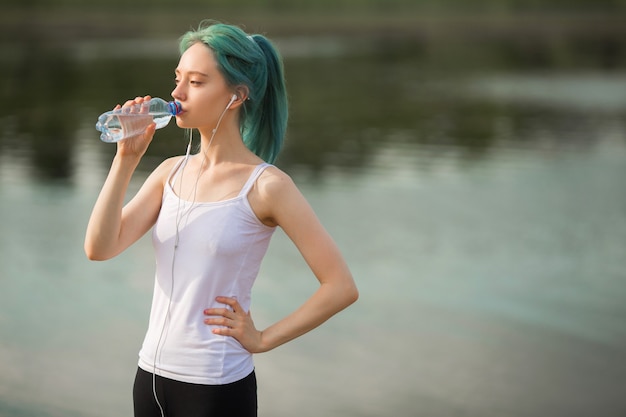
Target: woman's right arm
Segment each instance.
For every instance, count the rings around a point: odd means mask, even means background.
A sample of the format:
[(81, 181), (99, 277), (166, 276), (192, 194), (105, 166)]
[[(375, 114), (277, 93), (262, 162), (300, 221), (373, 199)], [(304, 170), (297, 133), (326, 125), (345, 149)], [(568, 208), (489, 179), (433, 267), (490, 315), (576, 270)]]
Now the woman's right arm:
[[(124, 207), (124, 200), (132, 176), (154, 135), (155, 127), (152, 123), (144, 133), (118, 143), (117, 152), (113, 160), (112, 165), (92, 212), (87, 228), (84, 245), (85, 253), (90, 260), (106, 260), (118, 255), (145, 234), (155, 222), (160, 209), (164, 182), (168, 172), (172, 166), (173, 160), (168, 160), (161, 164), (147, 179), (136, 195)], [(134, 101), (141, 102), (146, 98), (138, 98)]]

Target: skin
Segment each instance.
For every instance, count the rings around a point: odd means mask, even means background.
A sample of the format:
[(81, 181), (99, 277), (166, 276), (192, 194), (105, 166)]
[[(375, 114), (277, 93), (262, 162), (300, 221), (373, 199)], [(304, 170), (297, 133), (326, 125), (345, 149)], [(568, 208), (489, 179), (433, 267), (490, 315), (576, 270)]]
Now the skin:
[[(338, 248), (290, 177), (276, 167), (270, 167), (262, 173), (247, 197), (255, 214), (266, 226), (280, 226), (298, 249), (319, 283), (317, 290), (295, 311), (277, 322), (262, 330), (256, 328), (249, 311), (244, 311), (235, 298), (217, 297), (217, 301), (231, 308), (204, 309), (205, 324), (215, 326), (214, 333), (235, 338), (251, 353), (266, 352), (310, 331), (357, 300), (358, 292), (351, 274)], [(184, 111), (175, 118), (178, 127), (198, 129), (201, 137), (201, 150), (189, 159), (187, 166), (173, 186), (179, 196), (184, 199), (207, 202), (224, 200), (236, 196), (256, 165), (263, 161), (244, 146), (239, 129), (238, 119), (242, 104), (248, 95), (245, 86), (230, 87), (219, 72), (212, 51), (201, 43), (193, 44), (182, 56), (176, 71), (176, 86), (171, 96), (182, 103)], [(87, 229), (84, 246), (87, 257), (92, 260), (106, 260), (118, 255), (144, 235), (155, 223), (160, 209), (164, 186), (170, 172), (181, 157), (167, 159), (151, 173), (135, 196), (124, 206), (124, 199), (131, 177), (153, 138), (155, 127), (153, 123), (148, 125), (143, 133), (119, 142), (109, 173), (93, 209)], [(133, 104), (149, 101), (150, 95), (127, 101), (122, 107), (128, 108)], [(212, 140), (211, 138), (221, 115), (223, 117)], [(238, 98), (228, 106), (234, 93)]]

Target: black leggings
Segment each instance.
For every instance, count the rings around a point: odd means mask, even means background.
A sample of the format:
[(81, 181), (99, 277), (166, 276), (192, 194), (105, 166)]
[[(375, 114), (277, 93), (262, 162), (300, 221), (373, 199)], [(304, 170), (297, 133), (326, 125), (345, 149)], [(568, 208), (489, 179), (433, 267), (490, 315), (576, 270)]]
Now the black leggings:
[[(257, 388), (255, 371), (240, 381), (229, 384), (221, 385), (207, 385), (187, 383), (165, 378), (157, 375), (155, 380), (157, 397), (166, 417), (257, 417)], [(153, 374), (138, 368), (133, 389), (134, 417), (161, 417), (161, 411), (153, 395)]]

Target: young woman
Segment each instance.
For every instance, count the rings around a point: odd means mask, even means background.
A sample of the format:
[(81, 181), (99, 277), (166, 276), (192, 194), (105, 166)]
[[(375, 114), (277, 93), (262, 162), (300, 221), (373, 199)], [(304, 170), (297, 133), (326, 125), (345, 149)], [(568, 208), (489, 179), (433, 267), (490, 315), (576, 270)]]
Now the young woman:
[[(171, 96), (182, 104), (183, 112), (175, 117), (180, 128), (198, 130), (201, 138), (200, 150), (195, 154), (167, 159), (151, 173), (136, 195), (124, 206), (123, 201), (132, 175), (156, 132), (154, 123), (148, 125), (142, 134), (120, 141), (108, 176), (94, 207), (86, 232), (85, 251), (90, 260), (105, 260), (118, 255), (151, 229), (156, 258), (156, 274), (149, 326), (139, 356), (139, 364), (133, 391), (135, 416), (199, 417), (218, 416), (257, 416), (256, 382), (252, 354), (268, 351), (313, 329), (355, 301), (359, 296), (352, 276), (337, 247), (289, 176), (271, 164), (279, 153), (286, 128), (287, 101), (281, 60), (271, 43), (261, 35), (249, 36), (237, 27), (209, 21), (182, 36), (180, 44), (181, 57), (175, 72), (176, 86)], [(281, 227), (297, 247), (321, 285), (294, 313), (263, 330), (256, 329), (250, 314), (251, 290), (275, 227)], [(148, 101), (150, 96), (127, 101), (124, 107)]]

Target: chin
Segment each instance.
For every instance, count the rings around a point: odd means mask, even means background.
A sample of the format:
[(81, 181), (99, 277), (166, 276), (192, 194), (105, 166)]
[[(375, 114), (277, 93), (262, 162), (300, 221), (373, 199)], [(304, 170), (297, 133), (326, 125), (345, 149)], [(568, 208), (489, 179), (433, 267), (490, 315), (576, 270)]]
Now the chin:
[(180, 128), (188, 128), (191, 126), (189, 126), (182, 120), (178, 117), (176, 117), (176, 125)]

